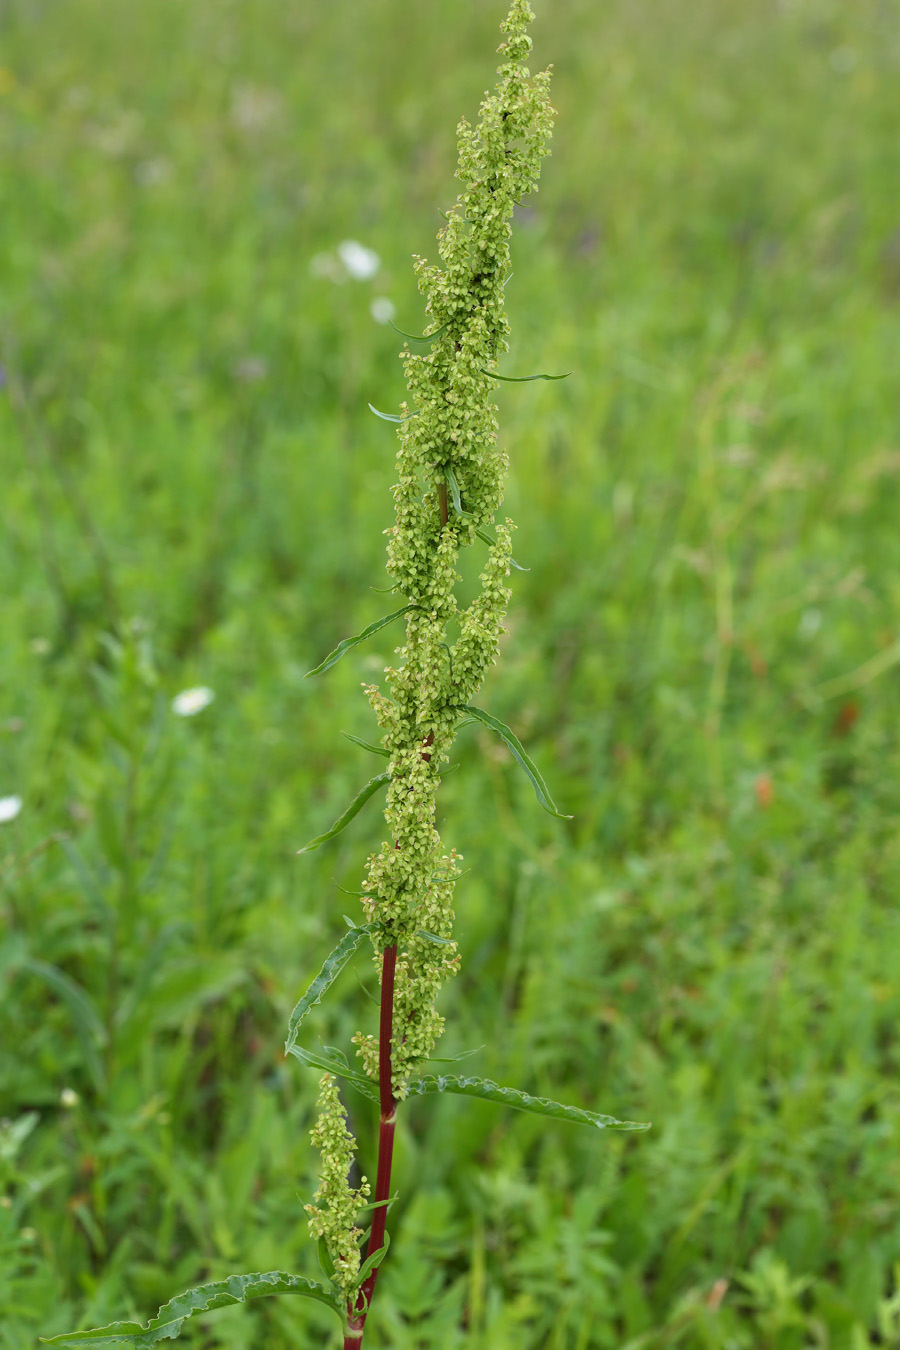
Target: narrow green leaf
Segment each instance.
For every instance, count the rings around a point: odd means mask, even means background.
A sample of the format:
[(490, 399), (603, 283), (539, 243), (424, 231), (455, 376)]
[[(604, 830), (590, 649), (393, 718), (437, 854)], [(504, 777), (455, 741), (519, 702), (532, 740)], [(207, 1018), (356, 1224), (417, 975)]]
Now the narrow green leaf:
[(342, 831), (359, 812), (372, 795), (383, 785), (390, 781), (390, 776), (387, 772), (372, 778), (353, 800), (343, 815), (336, 820), (329, 830), (310, 841), (302, 848), (298, 850), (298, 855), (314, 850), (333, 838)]
[(649, 1123), (620, 1121), (612, 1117), (540, 1097), (536, 1097), (516, 1089), (501, 1086), (490, 1080), (479, 1078), (464, 1078), (452, 1076), (427, 1075), (410, 1083), (409, 1091), (425, 1095), (445, 1092), (478, 1098), (547, 1117), (592, 1125), (600, 1129), (612, 1129), (632, 1131), (642, 1131), (650, 1128)]
[(401, 330), (390, 320), (390, 327), (399, 335), (408, 341), (419, 343), (427, 343), (432, 341), (443, 334), (449, 326), (449, 321), (432, 333), (421, 336), (412, 335)]
[(344, 654), (401, 616), (418, 607), (412, 604), (408, 604), (393, 612), (375, 621), (366, 627), (362, 632), (355, 636), (344, 640), (316, 667), (308, 672), (304, 678), (308, 678), (328, 670), (338, 662)]
[(460, 517), (467, 518), (471, 518), (471, 513), (463, 510), (461, 502), (461, 497), (459, 485), (454, 471), (451, 466), (447, 466), (445, 473), (450, 490), (455, 511)]
[(303, 1063), (344, 1079), (357, 1089), (362, 1095), (375, 1102), (379, 1101), (378, 1087), (366, 1076), (348, 1068), (335, 1058), (309, 1051), (295, 1043), (290, 1049), (289, 1053)]
[(334, 1265), (327, 1246), (326, 1238), (322, 1237), (317, 1240), (317, 1256), (320, 1269), (328, 1282), (332, 1283), (334, 1272)]
[(481, 373), (493, 379), (505, 382), (530, 382), (536, 380), (554, 381), (564, 379), (574, 373), (572, 371), (557, 375), (543, 373), (525, 377), (510, 377), (501, 375), (479, 367)]
[(289, 1019), (288, 1037), (285, 1046), (286, 1055), (296, 1041), (300, 1025), (311, 1008), (316, 1005), (350, 959), (364, 938), (371, 930), (371, 925), (360, 927), (353, 927), (350, 932), (344, 935), (326, 959), (320, 970), (294, 1008)]
[(419, 929), (416, 935), (436, 945), (455, 945), (452, 939), (443, 938), (437, 935), (431, 933), (425, 930)]
[(496, 718), (484, 711), (471, 705), (466, 705), (460, 709), (498, 734), (515, 759), (525, 771), (529, 777), (539, 802), (548, 813), (560, 819), (572, 819), (573, 817), (560, 812), (553, 801), (542, 775), (511, 729)]
[(106, 1029), (89, 995), (83, 987), (54, 965), (28, 957), (21, 961), (19, 968), (42, 980), (63, 1000), (70, 1012), (85, 1063), (96, 1087), (102, 1088), (105, 1082), (105, 1074), (99, 1051), (107, 1042)]
[(369, 409), (379, 418), (386, 421), (397, 424), (401, 424), (413, 417), (418, 416), (418, 412), (411, 413), (404, 417), (382, 412), (377, 409), (370, 403), (368, 403)]
[[(487, 532), (480, 528), (476, 528), (476, 536), (491, 547), (496, 546), (496, 541), (491, 539)], [(514, 569), (526, 572), (532, 570), (519, 564), (514, 559), (510, 558), (510, 564)]]
[(114, 1344), (148, 1347), (178, 1336), (185, 1322), (194, 1315), (276, 1294), (288, 1294), (306, 1296), (324, 1303), (339, 1315), (343, 1315), (342, 1301), (337, 1294), (316, 1282), (279, 1271), (231, 1276), (196, 1288), (178, 1296), (160, 1308), (157, 1316), (144, 1327), (134, 1322), (116, 1322), (104, 1328), (64, 1334), (49, 1338), (41, 1338), (45, 1343), (66, 1346), (99, 1347)]
[(358, 1212), (361, 1213), (389, 1205), (395, 1203), (399, 1198), (399, 1191), (387, 1199), (368, 1203), (359, 1207)]
[(390, 1245), (390, 1236), (386, 1230), (384, 1237), (384, 1245), (366, 1259), (361, 1266), (356, 1279), (354, 1288), (359, 1288), (373, 1269), (377, 1268), (381, 1263), (386, 1255)]
[(390, 758), (390, 752), (382, 746), (378, 746), (368, 742), (353, 734), (342, 731), (339, 733), (346, 739), (352, 743), (370, 752), (386, 758)]
[(447, 1058), (428, 1056), (428, 1062), (433, 1063), (457, 1063), (473, 1056), (486, 1048), (486, 1043), (481, 1046), (458, 1054)]

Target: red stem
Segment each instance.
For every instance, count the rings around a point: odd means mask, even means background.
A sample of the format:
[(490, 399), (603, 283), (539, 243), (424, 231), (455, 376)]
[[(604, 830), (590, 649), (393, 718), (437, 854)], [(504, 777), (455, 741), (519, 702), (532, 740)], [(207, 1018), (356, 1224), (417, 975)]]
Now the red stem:
[[(382, 967), (379, 1060), (380, 1123), (376, 1185), (372, 1227), (366, 1254), (367, 1258), (382, 1248), (384, 1244), (388, 1207), (384, 1202), (389, 1199), (396, 1114), (396, 1100), (393, 1094), (391, 1052), (393, 1031), (394, 989), (397, 949), (396, 944), (384, 950)], [(378, 1266), (366, 1278), (352, 1307), (348, 1307), (348, 1327), (343, 1350), (357, 1350), (361, 1347), (364, 1328), (378, 1274)]]

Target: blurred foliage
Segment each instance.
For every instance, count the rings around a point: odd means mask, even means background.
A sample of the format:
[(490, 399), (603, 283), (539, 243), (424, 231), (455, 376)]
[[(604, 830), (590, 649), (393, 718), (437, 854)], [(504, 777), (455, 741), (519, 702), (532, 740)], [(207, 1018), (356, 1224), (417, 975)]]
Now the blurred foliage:
[[(461, 1100), (415, 1101), (401, 1117), (392, 1246), (371, 1320), (372, 1349), (791, 1350), (900, 1345), (900, 1000), (898, 371), (900, 11), (895, 0), (552, 1), (537, 16), (536, 56), (555, 63), (555, 155), (514, 239), (509, 371), (575, 369), (565, 383), (504, 386), (499, 393), (520, 562), (505, 655), (485, 698), (539, 762), (571, 824), (548, 820), (501, 744), (473, 731), (444, 790), (447, 836), (472, 866), (458, 893), (464, 972), (445, 996), (448, 1055), (486, 1043), (470, 1071), (623, 1117), (654, 1120), (651, 1134), (623, 1140)], [(289, 1008), (339, 936), (366, 850), (380, 838), (374, 807), (327, 850), (296, 858), (371, 774), (371, 760), (337, 732), (372, 738), (359, 680), (376, 678), (395, 641), (385, 631), (310, 685), (302, 672), (385, 610), (382, 531), (391, 520), (392, 432), (365, 407), (396, 408), (403, 392), (396, 337), (369, 317), (372, 299), (387, 296), (410, 332), (423, 322), (408, 255), (434, 252), (435, 209), (453, 199), (454, 121), (476, 112), (502, 12), (486, 4), (269, 0), (6, 0), (0, 11), (0, 480), (3, 484), (0, 795), (21, 795), (22, 813), (0, 827), (0, 1346), (14, 1350), (72, 1326), (147, 1315), (186, 1285), (241, 1269), (316, 1271), (301, 1205), (316, 1185), (308, 1139), (317, 1077), (281, 1056)], [(274, 1299), (211, 1316), (185, 1343), (246, 1350), (335, 1345), (329, 1311)], [(310, 1021), (330, 1045), (373, 1023), (374, 970), (362, 959)], [(383, 260), (374, 279), (333, 281), (335, 246), (356, 237)], [(192, 719), (173, 715), (172, 696), (203, 683), (216, 700)], [(372, 1111), (349, 1094), (371, 1172)]]

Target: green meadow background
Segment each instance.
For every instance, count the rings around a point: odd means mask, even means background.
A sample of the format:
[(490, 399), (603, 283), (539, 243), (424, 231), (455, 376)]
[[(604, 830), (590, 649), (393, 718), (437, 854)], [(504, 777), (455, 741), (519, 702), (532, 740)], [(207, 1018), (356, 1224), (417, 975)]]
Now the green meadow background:
[[(844, 1350), (900, 1345), (900, 529), (898, 379), (900, 364), (900, 6), (896, 0), (541, 0), (534, 64), (554, 63), (558, 129), (540, 193), (516, 221), (507, 374), (574, 370), (563, 384), (503, 385), (498, 394), (519, 562), (507, 640), (481, 701), (524, 740), (572, 822), (546, 817), (501, 744), (470, 728), (441, 797), (444, 837), (467, 858), (456, 905), (464, 972), (443, 993), (446, 1056), (481, 1046), (466, 1071), (652, 1125), (649, 1134), (618, 1137), (447, 1097), (402, 1109), (390, 1249), (367, 1333), (373, 1350)], [(387, 629), (316, 681), (303, 672), (387, 608), (383, 531), (392, 521), (393, 431), (365, 406), (396, 410), (403, 393), (397, 338), (369, 309), (386, 296), (402, 329), (422, 331), (410, 254), (434, 255), (438, 211), (455, 197), (455, 124), (492, 80), (502, 4), (481, 0), (4, 0), (0, 9), (0, 795), (23, 803), (0, 833), (0, 1347), (19, 1350), (54, 1332), (150, 1314), (189, 1284), (247, 1269), (318, 1273), (301, 1206), (316, 1186), (312, 1125), (317, 1075), (282, 1056), (288, 1011), (339, 936), (383, 823), (375, 803), (329, 848), (297, 858), (373, 773), (370, 758), (338, 734), (372, 735), (360, 682), (378, 678), (401, 633)], [(192, 1323), (186, 1345), (233, 1350), (332, 1350), (340, 1341), (327, 1308), (272, 1298)], [(308, 1043), (340, 1045), (376, 1019), (374, 967), (363, 954), (311, 1020)], [(371, 280), (342, 277), (334, 250), (352, 238), (381, 258)], [(373, 1111), (348, 1093), (364, 1170), (374, 1175)], [(178, 718), (171, 699), (197, 685), (216, 694), (203, 712)]]

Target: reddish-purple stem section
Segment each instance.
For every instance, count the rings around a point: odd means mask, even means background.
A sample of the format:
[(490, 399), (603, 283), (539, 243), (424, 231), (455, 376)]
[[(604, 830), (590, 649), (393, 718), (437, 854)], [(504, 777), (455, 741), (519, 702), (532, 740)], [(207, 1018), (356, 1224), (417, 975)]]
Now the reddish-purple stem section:
[[(379, 1046), (380, 1123), (375, 1202), (378, 1207), (373, 1210), (373, 1221), (366, 1256), (370, 1256), (381, 1249), (384, 1244), (388, 1207), (384, 1202), (389, 1200), (396, 1113), (396, 1100), (393, 1094), (391, 1053), (393, 1030), (394, 989), (397, 949), (396, 943), (383, 952)], [(357, 1350), (361, 1347), (364, 1328), (378, 1274), (377, 1266), (365, 1280), (353, 1305), (348, 1307), (348, 1329), (343, 1350)]]

